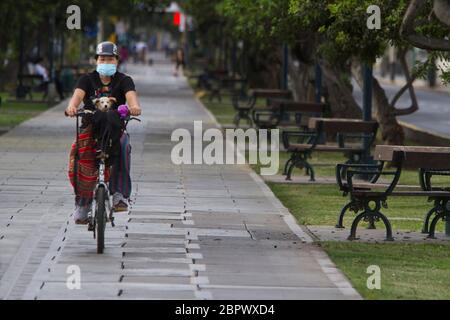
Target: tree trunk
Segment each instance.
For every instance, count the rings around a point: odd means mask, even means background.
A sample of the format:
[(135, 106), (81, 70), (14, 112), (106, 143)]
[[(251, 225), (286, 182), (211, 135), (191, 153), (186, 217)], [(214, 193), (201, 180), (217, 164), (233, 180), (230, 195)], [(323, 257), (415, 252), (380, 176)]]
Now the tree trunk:
[(362, 114), (361, 109), (356, 102), (352, 94), (352, 88), (350, 83), (342, 79), (342, 75), (347, 71), (338, 69), (326, 61), (322, 61), (320, 65), (321, 65), (326, 94), (325, 97), (328, 104), (330, 105), (332, 116), (338, 118), (361, 118)]
[[(392, 145), (403, 145), (404, 139), (404, 135), (403, 128), (398, 123), (394, 111), (396, 110), (390, 104), (384, 90), (379, 83), (377, 79), (373, 76), (373, 96), (372, 100), (374, 105), (375, 115), (376, 119), (379, 123), (383, 141), (387, 144)], [(352, 64), (352, 73), (358, 84), (363, 89), (363, 79), (361, 67), (361, 63), (357, 62)]]
[(279, 88), (281, 76), (281, 60), (279, 56), (279, 50), (265, 51), (267, 50), (262, 51), (257, 48), (252, 48), (252, 51), (247, 55), (248, 77), (248, 83), (250, 88)]
[(16, 83), (17, 76), (18, 70), (18, 65), (17, 61), (13, 60), (11, 60), (2, 70), (2, 74), (0, 78), (0, 91), (4, 91), (5, 90), (14, 95), (14, 91)]
[(294, 53), (289, 52), (288, 61), (288, 73), (291, 86), (290, 88), (293, 92), (294, 99), (300, 101), (314, 101), (314, 89), (312, 83), (313, 76), (311, 73), (311, 66), (298, 60)]
[[(446, 39), (440, 39), (432, 38), (419, 34), (415, 30), (415, 25), (416, 19), (420, 11), (425, 5), (427, 1), (425, 0), (412, 0), (409, 5), (405, 13), (400, 30), (400, 35), (413, 45), (420, 48), (428, 50), (450, 51), (450, 42)], [(449, 20), (443, 21), (441, 19), (447, 19), (449, 15), (450, 5), (442, 0), (434, 0), (434, 12), (439, 19), (447, 25), (449, 24)]]
[(443, 23), (450, 27), (450, 2), (447, 0), (434, 0), (434, 4), (433, 9), (434, 13), (439, 20)]

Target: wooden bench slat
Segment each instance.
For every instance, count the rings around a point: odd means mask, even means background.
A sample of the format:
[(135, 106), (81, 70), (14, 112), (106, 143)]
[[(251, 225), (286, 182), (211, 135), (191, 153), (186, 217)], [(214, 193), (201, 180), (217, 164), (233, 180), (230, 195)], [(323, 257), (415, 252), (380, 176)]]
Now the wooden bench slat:
[[(316, 151), (342, 152), (349, 151), (362, 151), (365, 149), (359, 144), (348, 144), (344, 147), (339, 147), (339, 145), (335, 144), (319, 144), (314, 147), (315, 152)], [(291, 143), (289, 146), (288, 151), (302, 151), (310, 149), (312, 146), (311, 144), (307, 144)]]
[[(395, 191), (388, 195), (391, 196), (417, 196), (438, 197), (449, 197), (450, 199), (450, 191)], [(355, 190), (352, 195), (359, 196), (364, 196), (368, 197), (370, 196), (374, 197), (378, 197), (384, 192), (380, 191), (379, 192), (375, 191)]]
[(401, 164), (406, 167), (411, 168), (432, 168), (436, 170), (446, 170), (450, 169), (450, 148), (446, 147), (434, 147), (412, 146), (394, 146), (380, 145), (375, 148), (374, 158), (378, 160), (391, 162), (397, 166)]
[(309, 121), (308, 125), (310, 129), (317, 129), (321, 125), (322, 131), (328, 133), (332, 134), (339, 133), (373, 133), (378, 127), (378, 123), (375, 121), (365, 121), (357, 119), (350, 119), (328, 118), (322, 118), (312, 117)]
[(325, 112), (326, 104), (321, 103), (307, 102), (303, 102), (284, 99), (270, 99), (269, 104), (274, 110), (282, 110), (285, 112), (304, 112), (317, 113), (321, 113)]
[(437, 170), (446, 170), (450, 169), (450, 147), (437, 147), (415, 146), (401, 146), (379, 145), (375, 147), (374, 158), (377, 160), (391, 162), (397, 166), (401, 164), (402, 165), (409, 168), (431, 168)]
[[(380, 183), (358, 182), (352, 184), (355, 189), (362, 188), (368, 189), (377, 188), (385, 188), (389, 187), (390, 183)], [(421, 187), (420, 186), (412, 185), (398, 185), (397, 184), (396, 189), (403, 190), (413, 190), (422, 191)], [(344, 187), (348, 187), (348, 185), (345, 181), (343, 184)]]
[(288, 98), (292, 97), (292, 92), (289, 90), (268, 89), (267, 89), (253, 89), (252, 94), (255, 98), (275, 98), (279, 97), (284, 98)]

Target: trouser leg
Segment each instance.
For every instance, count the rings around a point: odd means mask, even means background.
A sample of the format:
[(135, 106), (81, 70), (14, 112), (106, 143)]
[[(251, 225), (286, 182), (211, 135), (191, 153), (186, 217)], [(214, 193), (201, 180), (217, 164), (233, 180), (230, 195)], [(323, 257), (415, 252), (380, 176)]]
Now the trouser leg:
[(129, 198), (131, 193), (132, 187), (130, 174), (131, 146), (129, 142), (129, 137), (128, 133), (124, 132), (120, 140), (121, 149), (120, 151), (120, 155), (112, 166), (111, 171), (110, 185), (109, 187), (112, 194), (117, 193), (115, 192), (122, 194), (124, 198)]

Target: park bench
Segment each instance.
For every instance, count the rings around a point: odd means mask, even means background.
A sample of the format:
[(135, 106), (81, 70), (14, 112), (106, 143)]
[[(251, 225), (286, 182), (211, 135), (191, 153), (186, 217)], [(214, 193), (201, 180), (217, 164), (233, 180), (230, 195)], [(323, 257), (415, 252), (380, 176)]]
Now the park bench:
[(247, 79), (239, 77), (240, 76), (229, 76), (221, 78), (220, 82), (219, 93), (218, 91), (219, 96), (221, 95), (221, 91), (224, 90), (228, 91), (228, 93), (232, 95), (230, 96), (236, 95), (245, 96), (246, 92), (247, 83)]
[(212, 101), (215, 97), (220, 103), (222, 100), (222, 91), (228, 91), (232, 96), (236, 94), (243, 95), (245, 92), (246, 84), (247, 80), (242, 78), (228, 76), (228, 75), (220, 73), (212, 73), (212, 75), (209, 79), (209, 84), (207, 85), (207, 89), (209, 92), (209, 100)]
[[(309, 102), (302, 102), (285, 99), (269, 99), (268, 104), (268, 108), (253, 108), (252, 113), (252, 120), (257, 128), (266, 129), (273, 129), (279, 127), (287, 127), (291, 125), (306, 130), (308, 121), (310, 117), (322, 117), (326, 110), (326, 104)], [(287, 115), (292, 113), (294, 114), (294, 121), (285, 120)]]
[(33, 92), (44, 92), (44, 97), (46, 97), (48, 93), (48, 87), (44, 81), (42, 75), (32, 75), (18, 74), (18, 82), (16, 90), (16, 95), (17, 99), (25, 99), (29, 96), (30, 101), (33, 101)]
[[(187, 78), (190, 79), (196, 79), (197, 81), (195, 85), (196, 88), (199, 89), (201, 84), (200, 82), (201, 80), (200, 76), (204, 74), (208, 64), (208, 60), (204, 58), (192, 58), (189, 64), (190, 65), (190, 69), (188, 73), (187, 74)], [(197, 71), (192, 71), (192, 70), (196, 70)]]
[(59, 69), (59, 76), (65, 93), (66, 92), (71, 92), (75, 85), (77, 80), (83, 75), (88, 73), (92, 71), (93, 65), (86, 63), (81, 63), (79, 64), (74, 64), (62, 65)]
[(290, 90), (270, 89), (253, 89), (248, 97), (242, 95), (237, 93), (233, 95), (232, 99), (232, 103), (235, 110), (234, 123), (236, 127), (239, 125), (241, 119), (247, 120), (248, 124), (252, 126), (252, 119), (250, 113), (253, 109), (258, 99), (262, 98), (266, 100), (266, 106), (268, 106), (270, 102), (270, 99), (278, 98), (281, 99), (292, 99), (292, 93)]
[[(411, 197), (426, 197), (435, 204), (425, 215), (422, 233), (428, 233), (428, 238), (434, 238), (436, 225), (439, 220), (450, 220), (450, 210), (447, 205), (450, 200), (450, 187), (442, 187), (432, 186), (432, 176), (450, 176), (450, 148), (444, 147), (398, 146), (379, 145), (375, 147), (374, 159), (380, 162), (375, 164), (338, 164), (336, 168), (336, 178), (338, 186), (344, 195), (350, 194), (350, 202), (345, 205), (340, 214), (337, 227), (342, 227), (342, 220), (346, 211), (350, 210), (358, 213), (352, 223), (349, 240), (356, 240), (356, 229), (361, 220), (369, 222), (369, 228), (375, 228), (375, 223), (381, 219), (386, 228), (386, 240), (393, 241), (391, 224), (388, 218), (380, 211), (381, 207), (387, 208), (387, 199), (394, 196)], [(403, 168), (417, 169), (419, 174), (419, 184), (415, 186), (406, 186), (398, 185), (401, 174)], [(356, 183), (353, 178), (359, 174), (371, 174), (373, 178), (368, 183)], [(392, 180), (388, 183), (377, 183), (379, 176), (392, 176)], [(389, 163), (393, 169), (384, 170), (385, 163)], [(345, 169), (345, 179), (341, 178)]]
[(188, 78), (196, 78), (197, 80), (196, 89), (204, 89), (209, 91), (209, 101), (212, 101), (215, 97), (220, 102), (222, 98), (221, 95), (222, 81), (228, 77), (228, 71), (224, 69), (220, 69), (208, 70), (206, 67), (203, 72), (189, 75)]
[[(283, 174), (286, 175), (286, 180), (291, 180), (292, 170), (296, 167), (301, 169), (305, 168), (307, 173), (310, 177), (310, 181), (315, 181), (314, 169), (308, 160), (313, 152), (339, 152), (344, 154), (348, 159), (347, 163), (359, 163), (364, 156), (369, 153), (370, 146), (375, 139), (378, 126), (377, 121), (365, 121), (357, 119), (340, 119), (316, 118), (314, 117), (309, 119), (308, 126), (308, 130), (300, 131), (294, 131), (284, 130), (282, 133), (282, 140), (284, 147), (291, 155), (285, 164)], [(329, 140), (330, 136), (336, 136), (336, 143)], [(292, 143), (291, 138), (297, 138), (298, 142)]]

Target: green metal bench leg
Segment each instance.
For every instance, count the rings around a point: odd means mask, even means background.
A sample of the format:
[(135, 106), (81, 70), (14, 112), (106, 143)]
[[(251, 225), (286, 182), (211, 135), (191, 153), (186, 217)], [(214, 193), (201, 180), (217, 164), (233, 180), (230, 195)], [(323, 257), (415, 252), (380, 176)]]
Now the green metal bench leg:
[(287, 162), (285, 167), (286, 176), (285, 180), (291, 181), (292, 170), (294, 169), (296, 161), (297, 161), (300, 159), (300, 155), (296, 153), (293, 153), (288, 161), (290, 163), (288, 164)]
[(351, 241), (353, 240), (357, 240), (356, 235), (356, 230), (359, 223), (366, 215), (367, 213), (364, 211), (356, 216), (352, 223), (350, 234), (348, 238), (347, 239)]
[[(444, 212), (440, 212), (442, 213), (437, 213), (433, 219), (430, 226), (429, 231), (427, 238), (432, 239), (436, 239), (435, 234), (435, 230), (437, 222), (441, 219), (444, 220), (445, 216), (446, 216)], [(447, 218), (450, 218), (450, 216), (447, 216)]]
[(353, 201), (352, 201), (348, 203), (342, 208), (342, 209), (339, 215), (338, 221), (335, 227), (338, 228), (345, 228), (343, 224), (343, 222), (344, 216), (347, 211), (351, 206), (353, 203)]
[(238, 127), (240, 120), (240, 118), (239, 113), (236, 113), (233, 120), (233, 125), (234, 123), (235, 127)]
[(286, 180), (291, 180), (292, 170), (293, 172), (294, 167), (305, 168), (305, 169), (307, 173), (310, 177), (310, 181), (315, 181), (314, 172), (313, 168), (312, 167), (306, 160), (306, 156), (304, 155), (302, 156), (298, 155), (293, 158), (291, 163), (288, 168), (286, 178)]
[(357, 239), (356, 234), (356, 230), (359, 223), (363, 218), (369, 215), (374, 215), (373, 219), (377, 218), (380, 218), (384, 224), (386, 228), (386, 241), (393, 241), (394, 239), (392, 235), (392, 228), (390, 223), (386, 216), (379, 212), (375, 214), (365, 212), (360, 213), (354, 220), (351, 227), (351, 231), (349, 237), (346, 239), (351, 240), (355, 240)]
[(218, 88), (214, 88), (216, 89), (210, 89), (210, 93), (209, 100), (211, 103), (215, 97), (216, 97), (219, 102), (221, 102), (222, 98), (221, 100), (221, 96), (220, 89)]
[(287, 172), (285, 180), (291, 181), (292, 179), (291, 180), (292, 171), (295, 166), (295, 162), (294, 159), (293, 159), (290, 164), (287, 170)]
[(292, 154), (291, 157), (286, 161), (283, 171), (283, 175), (287, 175), (288, 169), (288, 168), (290, 164), (293, 160)]
[(306, 173), (310, 176), (310, 181), (315, 181), (315, 174), (312, 166), (305, 160), (304, 161), (304, 165), (306, 169)]
[(233, 121), (234, 125), (236, 126), (234, 127), (238, 127), (241, 119), (245, 118), (248, 121), (247, 117), (240, 111), (238, 111), (235, 115)]
[(250, 127), (251, 125), (252, 127), (252, 120), (246, 109), (246, 111), (240, 110), (238, 110), (235, 115), (233, 121), (233, 125), (234, 123), (235, 127), (238, 127), (241, 119), (245, 119)]
[(421, 232), (425, 234), (429, 233), (429, 226), (430, 220), (434, 213), (437, 213), (438, 209), (437, 207), (434, 207), (430, 210), (429, 210), (424, 219), (424, 224)]
[(378, 212), (377, 216), (382, 220), (386, 228), (386, 241), (394, 241), (394, 239), (392, 235), (392, 228), (390, 223), (388, 219), (385, 215), (380, 212)]
[(253, 126), (253, 122), (251, 118), (248, 113), (247, 111), (245, 114), (245, 118), (247, 121), (247, 122), (250, 127)]
[[(381, 207), (380, 200), (365, 201), (367, 202), (364, 204), (365, 210), (356, 216), (352, 223), (351, 230), (348, 240), (356, 240), (356, 233), (357, 227), (360, 221), (365, 218), (369, 221), (369, 225), (380, 219), (381, 219), (386, 228), (386, 241), (393, 241), (394, 239), (392, 235), (392, 228), (390, 223), (387, 217), (379, 211)], [(373, 210), (368, 206), (371, 201), (375, 201), (376, 206)]]

